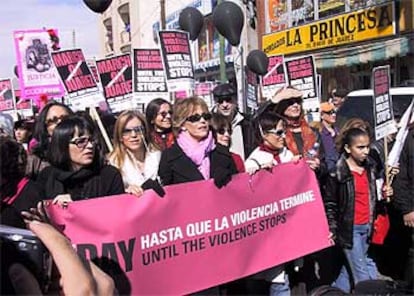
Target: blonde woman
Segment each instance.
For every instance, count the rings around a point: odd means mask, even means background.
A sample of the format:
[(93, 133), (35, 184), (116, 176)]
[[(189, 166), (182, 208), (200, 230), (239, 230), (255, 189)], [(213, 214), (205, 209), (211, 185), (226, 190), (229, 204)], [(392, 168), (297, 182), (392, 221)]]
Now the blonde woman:
[(118, 168), (121, 172), (126, 192), (139, 196), (143, 194), (143, 184), (149, 180), (156, 180), (161, 153), (154, 146), (149, 140), (147, 124), (143, 115), (136, 111), (128, 110), (123, 112), (119, 115), (114, 128), (114, 149), (109, 156), (109, 160), (110, 164)]

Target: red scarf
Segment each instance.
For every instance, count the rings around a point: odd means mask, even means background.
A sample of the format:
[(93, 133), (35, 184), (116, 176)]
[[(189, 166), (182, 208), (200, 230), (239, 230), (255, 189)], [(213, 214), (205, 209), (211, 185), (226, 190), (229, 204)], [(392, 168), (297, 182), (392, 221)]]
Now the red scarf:
[(302, 115), (298, 120), (287, 120), (287, 124), (286, 137), (285, 139), (287, 147), (294, 155), (298, 155), (302, 153), (298, 149), (292, 130), (295, 128), (300, 127), (301, 131), (300, 133), (303, 141), (303, 151), (309, 151), (312, 147), (316, 141), (316, 137), (313, 131), (308, 124)]
[(159, 133), (155, 131), (151, 133), (151, 135), (155, 144), (159, 146), (160, 150), (162, 151), (166, 149), (171, 147), (174, 144), (175, 140), (174, 134), (172, 132), (164, 133)]
[(279, 154), (279, 150), (272, 150), (271, 148), (267, 146), (263, 143), (262, 142), (259, 146), (259, 149), (262, 151), (264, 151), (272, 154), (274, 158), (277, 162), (278, 164), (281, 163), (281, 162)]

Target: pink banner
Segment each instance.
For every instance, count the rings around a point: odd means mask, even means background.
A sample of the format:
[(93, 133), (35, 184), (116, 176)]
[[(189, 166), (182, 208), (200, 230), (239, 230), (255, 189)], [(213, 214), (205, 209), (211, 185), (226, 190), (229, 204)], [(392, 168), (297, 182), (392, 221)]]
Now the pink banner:
[(115, 262), (129, 280), (129, 284), (124, 278), (122, 294), (173, 294), (178, 295), (187, 294), (249, 275), (330, 246), (328, 238), (329, 231), (317, 182), (314, 174), (303, 161), (296, 164), (285, 164), (275, 167), (272, 172), (262, 171), (251, 177), (246, 174), (238, 174), (225, 188), (217, 189), (212, 180), (167, 186), (165, 198), (160, 198), (152, 191), (147, 191), (141, 198), (125, 195), (94, 199), (71, 203), (67, 209), (51, 206), (51, 214), (54, 221), (63, 228), (81, 256), (90, 257), (106, 257)]

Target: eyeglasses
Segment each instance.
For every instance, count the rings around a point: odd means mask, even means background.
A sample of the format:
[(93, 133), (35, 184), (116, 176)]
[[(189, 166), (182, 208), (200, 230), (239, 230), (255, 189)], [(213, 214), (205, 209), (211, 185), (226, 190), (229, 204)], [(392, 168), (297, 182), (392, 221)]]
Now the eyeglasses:
[(122, 135), (125, 136), (131, 136), (133, 132), (136, 134), (140, 134), (144, 133), (145, 130), (143, 126), (135, 126), (137, 127), (129, 128), (124, 128), (122, 131)]
[(46, 120), (46, 126), (56, 125), (69, 116), (67, 115), (63, 115), (58, 117), (55, 116)]
[(227, 132), (230, 136), (232, 134), (232, 130), (231, 129), (221, 128), (217, 130), (217, 134), (223, 135)]
[(159, 112), (158, 115), (161, 115), (163, 119), (166, 118), (167, 115), (169, 114), (171, 117), (173, 112), (170, 110), (171, 111), (166, 112), (168, 111)]
[(268, 133), (273, 134), (279, 137), (281, 137), (285, 135), (285, 130), (278, 130), (272, 129), (265, 132)]
[(96, 142), (96, 140), (91, 137), (87, 136), (82, 136), (84, 137), (80, 137), (72, 140), (68, 143), (76, 145), (78, 148), (82, 149), (86, 148), (86, 147), (90, 142), (93, 146)]
[(336, 114), (336, 110), (332, 110), (328, 112), (324, 112), (326, 111), (322, 112), (328, 115), (331, 115)]
[(292, 98), (287, 100), (288, 106), (290, 106), (296, 103), (300, 105), (302, 104), (303, 100), (302, 98)]
[(186, 118), (186, 122), (187, 121), (194, 123), (200, 121), (201, 119), (202, 118), (207, 121), (211, 119), (212, 117), (213, 116), (209, 113), (203, 113), (201, 114), (195, 114), (190, 116)]
[(216, 98), (218, 99), (216, 100), (218, 104), (221, 104), (225, 101), (229, 103), (232, 103), (233, 102), (233, 98), (231, 97), (218, 97), (220, 98)]

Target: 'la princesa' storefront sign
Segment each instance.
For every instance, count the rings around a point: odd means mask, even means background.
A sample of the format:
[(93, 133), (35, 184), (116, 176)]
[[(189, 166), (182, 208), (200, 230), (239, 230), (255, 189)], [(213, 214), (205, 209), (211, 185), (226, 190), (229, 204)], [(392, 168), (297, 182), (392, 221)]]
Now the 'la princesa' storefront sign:
[(395, 35), (395, 21), (394, 4), (390, 3), (385, 5), (367, 8), (320, 21), (263, 36), (263, 51), (268, 55), (284, 54), (284, 55), (319, 49), (347, 44)]

